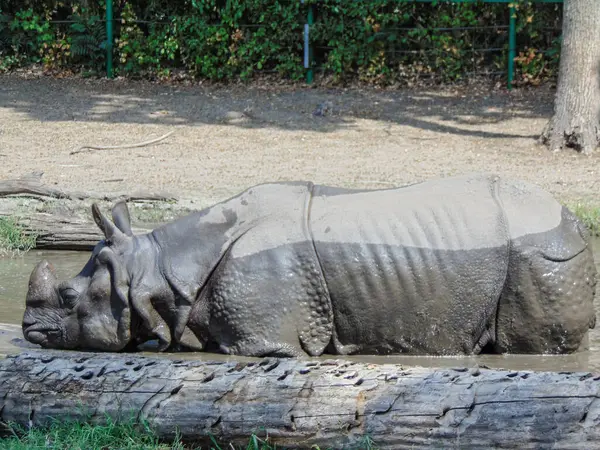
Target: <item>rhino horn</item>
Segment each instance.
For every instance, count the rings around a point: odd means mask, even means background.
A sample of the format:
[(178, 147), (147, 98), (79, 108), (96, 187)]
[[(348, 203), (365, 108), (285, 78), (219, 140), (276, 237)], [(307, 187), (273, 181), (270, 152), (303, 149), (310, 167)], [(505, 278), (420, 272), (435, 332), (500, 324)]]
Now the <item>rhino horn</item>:
[(128, 208), (126, 203), (124, 200), (120, 200), (113, 206), (112, 211), (112, 216), (114, 223), (118, 229), (128, 236), (133, 236), (131, 225), (131, 220)]
[(96, 203), (92, 203), (92, 214), (95, 221), (97, 225), (103, 233), (108, 243), (119, 244), (127, 239), (127, 235), (120, 230), (116, 225), (103, 215)]

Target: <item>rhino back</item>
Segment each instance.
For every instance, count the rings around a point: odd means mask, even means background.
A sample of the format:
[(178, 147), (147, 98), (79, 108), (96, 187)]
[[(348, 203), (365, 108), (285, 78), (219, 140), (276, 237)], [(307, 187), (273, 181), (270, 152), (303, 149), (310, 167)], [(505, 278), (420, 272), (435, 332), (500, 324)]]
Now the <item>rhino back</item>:
[(500, 202), (507, 218), (511, 242), (513, 247), (522, 247), (529, 246), (537, 248), (545, 258), (556, 260), (569, 260), (584, 250), (588, 245), (587, 231), (582, 223), (568, 209), (564, 207), (550, 194), (534, 185), (518, 180), (500, 180), (498, 189)]
[(471, 352), (486, 327), (492, 327), (497, 303), (507, 273), (509, 238), (505, 217), (497, 198), (497, 183), (494, 177), (484, 175), (437, 180), (396, 189), (336, 195), (320, 195), (327, 192), (316, 186), (312, 200), (309, 224), (331, 299), (339, 343), (343, 345), (364, 344), (361, 351), (388, 351), (446, 353)]

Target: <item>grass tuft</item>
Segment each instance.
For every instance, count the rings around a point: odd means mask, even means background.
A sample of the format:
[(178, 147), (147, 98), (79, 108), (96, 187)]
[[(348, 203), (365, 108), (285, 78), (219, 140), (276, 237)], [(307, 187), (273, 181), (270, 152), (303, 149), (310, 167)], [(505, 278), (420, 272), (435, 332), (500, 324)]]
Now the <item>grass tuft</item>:
[(582, 221), (589, 231), (592, 236), (600, 236), (600, 207), (596, 206), (592, 206), (587, 204), (581, 203), (576, 203), (572, 204), (568, 204), (567, 207)]
[(15, 219), (11, 218), (0, 217), (0, 254), (5, 253), (25, 252), (30, 250), (35, 247), (36, 237), (34, 234), (28, 233), (19, 225)]
[[(123, 422), (116, 422), (107, 417), (104, 424), (93, 424), (83, 421), (54, 421), (48, 426), (25, 429), (18, 426), (9, 424), (4, 432), (8, 431), (8, 436), (0, 440), (0, 450), (45, 450), (49, 449), (58, 450), (114, 450), (199, 450), (203, 449), (218, 450), (267, 450), (284, 449), (269, 442), (269, 437), (261, 438), (255, 434), (249, 435), (247, 445), (235, 447), (230, 444), (220, 444), (214, 436), (207, 436), (213, 444), (203, 447), (189, 443), (183, 444), (180, 434), (176, 432), (174, 440), (167, 443), (160, 440), (146, 422), (140, 422), (133, 419)], [(369, 436), (364, 436), (358, 450), (375, 450), (376, 448)], [(313, 445), (313, 450), (327, 450)]]
[(46, 427), (33, 427), (27, 430), (15, 425), (9, 426), (10, 436), (0, 440), (0, 449), (12, 450), (47, 449), (63, 450), (72, 449), (117, 449), (140, 450), (183, 450), (184, 448), (177, 438), (173, 444), (163, 444), (146, 424), (137, 424), (133, 422), (117, 423), (107, 418), (106, 423), (99, 425), (75, 421), (56, 421)]

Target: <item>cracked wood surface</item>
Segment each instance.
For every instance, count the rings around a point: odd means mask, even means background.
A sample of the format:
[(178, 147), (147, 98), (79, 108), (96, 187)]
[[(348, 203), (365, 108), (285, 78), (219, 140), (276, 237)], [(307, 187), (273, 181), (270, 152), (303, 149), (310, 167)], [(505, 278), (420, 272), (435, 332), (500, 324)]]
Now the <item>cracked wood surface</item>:
[(128, 355), (46, 351), (34, 351), (10, 357), (0, 362), (0, 419), (5, 422), (44, 424), (51, 418), (84, 417), (100, 421), (107, 414), (115, 418), (129, 418), (133, 415), (147, 420), (160, 436), (170, 438), (177, 426), (185, 438), (207, 443), (209, 433), (226, 443), (243, 443), (252, 432), (264, 437), (267, 432), (273, 444), (290, 448), (309, 448), (313, 443), (321, 447), (346, 448), (359, 446), (368, 434), (378, 448), (518, 448), (523, 449), (556, 448), (600, 448), (600, 375), (590, 373), (522, 372), (462, 368), (439, 370), (393, 365), (375, 365), (335, 360), (258, 359), (252, 362), (195, 361)]

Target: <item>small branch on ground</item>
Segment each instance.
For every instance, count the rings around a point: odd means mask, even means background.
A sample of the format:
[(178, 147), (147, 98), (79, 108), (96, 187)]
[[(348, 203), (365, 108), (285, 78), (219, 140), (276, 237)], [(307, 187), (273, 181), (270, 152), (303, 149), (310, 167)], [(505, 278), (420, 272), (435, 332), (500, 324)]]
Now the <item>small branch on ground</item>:
[(42, 172), (38, 172), (27, 175), (15, 180), (8, 180), (0, 181), (0, 197), (19, 194), (24, 194), (57, 198), (63, 198), (70, 199), (74, 197), (79, 198), (79, 194), (69, 194), (61, 190), (46, 186), (41, 182)]
[(91, 146), (87, 145), (83, 146), (76, 150), (70, 152), (71, 155), (75, 154), (80, 153), (87, 149), (94, 150), (104, 150), (119, 149), (136, 148), (148, 146), (159, 142), (165, 139), (174, 133), (174, 130), (160, 137), (151, 140), (138, 143), (110, 146)]

